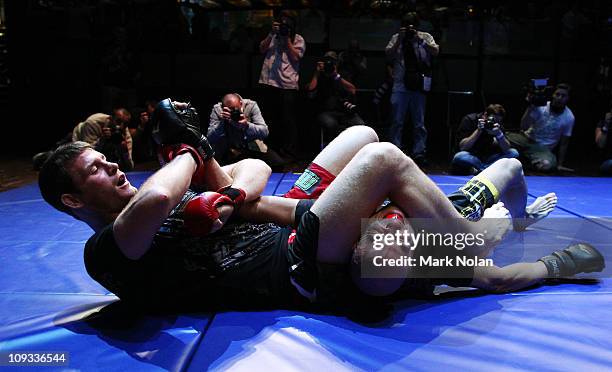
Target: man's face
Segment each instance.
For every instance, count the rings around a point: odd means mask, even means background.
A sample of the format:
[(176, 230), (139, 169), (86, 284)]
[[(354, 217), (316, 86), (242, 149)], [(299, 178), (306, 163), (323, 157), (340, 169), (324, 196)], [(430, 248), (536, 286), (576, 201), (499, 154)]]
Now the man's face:
[(551, 105), (554, 107), (558, 109), (564, 109), (566, 106), (569, 99), (569, 92), (565, 89), (556, 89), (553, 94), (552, 99)]
[(126, 127), (129, 123), (131, 119), (131, 115), (128, 113), (121, 111), (116, 111), (115, 114), (116, 124), (121, 126), (122, 128)]
[(238, 109), (236, 110), (241, 110), (242, 108), (242, 103), (240, 100), (236, 99), (228, 99), (223, 105), (231, 110)]
[(74, 182), (80, 192), (73, 195), (78, 199), (85, 208), (103, 213), (119, 213), (136, 193), (137, 189), (129, 183), (124, 173), (118, 170), (118, 164), (108, 162), (104, 155), (92, 149), (86, 149), (73, 163), (69, 169), (69, 172), (72, 176)]

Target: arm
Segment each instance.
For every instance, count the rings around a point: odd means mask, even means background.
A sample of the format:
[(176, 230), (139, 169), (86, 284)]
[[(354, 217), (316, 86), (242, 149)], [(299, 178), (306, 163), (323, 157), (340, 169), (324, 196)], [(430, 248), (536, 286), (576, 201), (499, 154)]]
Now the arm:
[(190, 154), (185, 153), (179, 155), (172, 161), (151, 176), (142, 186), (138, 192), (118, 216), (113, 226), (113, 233), (116, 241), (123, 254), (130, 259), (136, 260), (142, 257), (149, 249), (155, 234), (172, 209), (177, 205), (188, 188), (192, 176), (196, 168), (196, 162)]
[(435, 43), (434, 37), (427, 33), (417, 33), (417, 34), (422, 41), (425, 48), (431, 55), (435, 57), (439, 54), (439, 45)]
[(462, 139), (459, 143), (459, 149), (463, 151), (467, 151), (471, 149), (474, 145), (482, 133), (482, 130), (478, 127), (471, 135), (467, 137)]
[(495, 123), (492, 129), (488, 131), (490, 134), (494, 136), (496, 142), (502, 151), (502, 152), (506, 153), (510, 148), (511, 146), (500, 126), (498, 123)]
[[(475, 130), (468, 136), (460, 140), (459, 145), (459, 149), (462, 151), (467, 151), (471, 149), (481, 135), (483, 130), (484, 125), (481, 121), (477, 119), (477, 126)], [(466, 135), (473, 126), (473, 121), (471, 120), (469, 115), (463, 117), (460, 125), (459, 126), (459, 136)]]
[(298, 62), (302, 57), (304, 53), (305, 49), (304, 40), (297, 34), (293, 43), (289, 37), (286, 38), (287, 42), (287, 53), (289, 58), (294, 62)]
[(505, 135), (501, 130), (500, 133), (500, 134), (495, 137), (496, 140), (499, 146), (504, 153), (506, 153), (511, 147), (511, 145)]
[(486, 267), (488, 266), (478, 266), (474, 268), (474, 277), (472, 281), (471, 286), (488, 291), (500, 293), (519, 290), (542, 282), (548, 275), (547, 269), (543, 262), (538, 261), (533, 263), (516, 263), (501, 268), (496, 266)]
[(536, 107), (532, 105), (529, 105), (527, 109), (525, 111), (521, 119), (520, 127), (522, 131), (526, 130), (530, 127), (535, 123), (535, 119), (533, 118)]
[(248, 142), (256, 139), (264, 140), (269, 134), (269, 129), (262, 115), (257, 103), (253, 100), (251, 111), (247, 122), (246, 135)]
[(318, 84), (318, 78), (320, 74), (323, 69), (323, 62), (317, 62), (317, 66), (315, 71), (311, 80), (307, 86), (307, 90), (310, 92), (314, 92), (317, 88)]
[(595, 131), (595, 141), (598, 148), (602, 149), (606, 146), (608, 133), (607, 131), (604, 132), (601, 128), (597, 127)]
[(391, 38), (385, 49), (385, 52), (387, 56), (390, 60), (393, 60), (398, 57), (399, 49), (401, 42), (400, 38), (400, 34), (398, 33), (399, 34), (394, 34)]
[(606, 146), (608, 133), (610, 125), (609, 124), (612, 120), (612, 112), (607, 112), (604, 119), (597, 127), (595, 131), (595, 141), (597, 146), (602, 149)]
[(272, 40), (277, 33), (278, 33), (279, 27), (280, 24), (277, 22), (273, 22), (271, 32), (267, 35), (265, 39), (260, 42), (259, 48), (261, 53), (264, 54), (267, 52), (271, 45)]
[(340, 75), (336, 73), (336, 75), (334, 79), (339, 82), (340, 86), (345, 90), (352, 96), (356, 96), (356, 88), (352, 83), (347, 80), (343, 79)]

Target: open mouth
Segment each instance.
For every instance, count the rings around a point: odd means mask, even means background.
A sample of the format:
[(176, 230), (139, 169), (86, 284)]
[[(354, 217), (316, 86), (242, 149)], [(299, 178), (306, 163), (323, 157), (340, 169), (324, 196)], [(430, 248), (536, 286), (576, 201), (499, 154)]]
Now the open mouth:
[(123, 173), (119, 178), (117, 185), (118, 186), (120, 187), (125, 185), (127, 183), (127, 179)]

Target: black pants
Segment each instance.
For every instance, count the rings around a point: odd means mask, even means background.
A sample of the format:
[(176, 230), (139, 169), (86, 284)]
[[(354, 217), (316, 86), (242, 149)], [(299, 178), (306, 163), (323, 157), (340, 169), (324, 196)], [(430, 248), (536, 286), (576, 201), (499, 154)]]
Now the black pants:
[(297, 90), (282, 89), (265, 85), (262, 91), (262, 103), (261, 108), (263, 117), (264, 117), (269, 128), (269, 135), (266, 142), (275, 149), (282, 149), (290, 153), (295, 154), (298, 150), (298, 136), (296, 114), (296, 104), (298, 92)]
[(365, 123), (359, 115), (355, 113), (349, 113), (338, 111), (323, 111), (317, 117), (317, 121), (323, 131), (323, 140), (321, 145), (324, 146), (330, 142), (341, 132), (348, 127), (356, 125), (365, 125)]

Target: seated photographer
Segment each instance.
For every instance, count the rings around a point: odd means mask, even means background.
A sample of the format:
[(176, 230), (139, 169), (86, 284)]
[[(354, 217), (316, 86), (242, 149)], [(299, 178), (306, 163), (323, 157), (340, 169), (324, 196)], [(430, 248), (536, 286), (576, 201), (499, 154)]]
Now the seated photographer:
[(337, 71), (337, 67), (338, 59), (336, 53), (332, 51), (327, 51), (322, 60), (317, 62), (317, 66), (313, 76), (310, 82), (307, 86), (310, 98), (314, 99), (317, 112), (317, 121), (323, 131), (323, 143), (320, 145), (323, 147), (339, 134), (342, 130), (354, 125), (365, 125), (364, 121), (356, 112), (356, 105), (352, 103), (356, 93), (356, 88), (352, 83), (342, 77)]
[(96, 113), (88, 117), (85, 121), (80, 123), (72, 131), (72, 142), (81, 141), (86, 142), (94, 146), (94, 149), (105, 155), (111, 161), (116, 162), (121, 170), (126, 171), (133, 169), (134, 164), (131, 155), (131, 150), (132, 138), (126, 125), (124, 125), (120, 118), (115, 120), (109, 115), (101, 113)]
[[(574, 170), (563, 166), (575, 120), (574, 115), (567, 105), (571, 88), (566, 84), (558, 84), (555, 89), (551, 100), (547, 102), (540, 92), (529, 92), (526, 99), (530, 103), (521, 120), (521, 133), (509, 133), (507, 137), (512, 146), (516, 148), (531, 168), (539, 171), (548, 172), (556, 170), (572, 172)], [(553, 152), (557, 147), (558, 151), (557, 157)]]
[(611, 126), (612, 122), (612, 109), (605, 114), (605, 118), (599, 122), (596, 128), (595, 133), (595, 141), (597, 146), (602, 152), (606, 160), (601, 164), (600, 169), (601, 173), (608, 176), (612, 176), (612, 142), (608, 142), (608, 132)]
[(451, 169), (454, 174), (476, 174), (483, 170), (496, 161), (502, 158), (518, 158), (519, 154), (517, 150), (511, 147), (503, 131), (503, 121), (505, 114), (505, 110), (503, 106), (499, 104), (490, 104), (483, 113), (472, 113), (465, 116), (463, 118), (457, 132), (458, 144), (460, 151), (455, 154), (451, 163)]
[(225, 94), (221, 102), (214, 105), (211, 112), (207, 136), (211, 145), (215, 151), (215, 158), (222, 164), (232, 163), (242, 159), (253, 158), (262, 160), (275, 170), (279, 170), (287, 162), (262, 141), (268, 137), (269, 130), (256, 101), (248, 99), (244, 99), (237, 93)]

